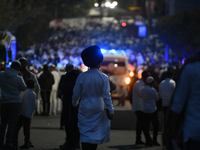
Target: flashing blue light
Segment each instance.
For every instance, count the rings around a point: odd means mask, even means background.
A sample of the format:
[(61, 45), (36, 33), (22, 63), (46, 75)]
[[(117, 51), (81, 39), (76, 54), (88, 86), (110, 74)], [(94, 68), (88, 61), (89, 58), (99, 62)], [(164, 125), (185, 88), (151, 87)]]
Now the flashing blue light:
[(108, 50), (102, 49), (101, 50), (102, 54), (106, 53), (107, 51)]
[(145, 26), (139, 26), (138, 29), (138, 36), (141, 37), (145, 37), (147, 33), (147, 27)]
[(114, 49), (110, 50), (110, 52), (111, 53), (115, 54), (117, 52), (115, 51), (117, 50)]
[(116, 49), (109, 50), (101, 49), (102, 54), (119, 54), (126, 55), (126, 52), (123, 50), (114, 50)]
[(57, 63), (57, 66), (60, 70), (63, 66), (63, 64), (59, 63)]

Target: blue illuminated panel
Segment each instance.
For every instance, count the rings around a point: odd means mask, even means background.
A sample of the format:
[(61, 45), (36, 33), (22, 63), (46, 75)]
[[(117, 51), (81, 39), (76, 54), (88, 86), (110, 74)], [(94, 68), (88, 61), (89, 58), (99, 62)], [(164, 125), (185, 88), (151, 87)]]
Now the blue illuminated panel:
[(147, 33), (147, 27), (145, 26), (139, 26), (138, 29), (138, 36), (141, 37), (145, 37)]

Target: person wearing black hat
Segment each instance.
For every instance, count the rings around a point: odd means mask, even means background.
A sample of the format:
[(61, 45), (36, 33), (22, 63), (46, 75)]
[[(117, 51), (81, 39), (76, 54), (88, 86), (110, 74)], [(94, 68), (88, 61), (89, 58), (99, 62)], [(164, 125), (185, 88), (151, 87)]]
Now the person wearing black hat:
[(106, 143), (110, 141), (110, 121), (113, 117), (114, 111), (110, 94), (110, 89), (108, 76), (98, 70), (103, 59), (103, 55), (100, 48), (97, 45), (88, 47), (82, 51), (81, 56), (83, 61), (85, 65), (89, 67), (89, 70), (80, 74), (77, 79), (75, 86), (73, 90), (72, 103), (74, 107), (79, 106), (78, 117), (78, 125), (80, 134), (82, 149), (85, 150), (96, 150), (98, 144)]
[[(6, 68), (4, 72), (0, 72), (0, 87), (2, 91), (2, 95), (0, 100), (1, 108), (1, 116), (0, 135), (0, 148), (4, 148), (3, 147), (8, 149), (15, 148), (17, 148), (12, 145), (12, 140), (15, 128), (15, 126), (17, 122), (18, 116), (20, 109), (20, 100), (19, 96), (21, 91), (25, 91), (26, 89), (26, 85), (22, 77), (18, 75), (20, 68), (21, 64), (18, 60), (14, 60), (16, 61), (13, 61), (10, 68)], [(4, 141), (5, 131), (6, 133), (5, 147), (4, 145)], [(6, 128), (8, 125), (7, 131), (8, 132), (6, 132)]]

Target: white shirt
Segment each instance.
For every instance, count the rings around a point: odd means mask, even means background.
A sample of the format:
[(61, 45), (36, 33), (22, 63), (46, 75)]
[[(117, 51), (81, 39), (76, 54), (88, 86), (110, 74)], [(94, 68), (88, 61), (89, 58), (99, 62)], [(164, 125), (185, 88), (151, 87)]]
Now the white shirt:
[(139, 80), (137, 80), (135, 84), (134, 84), (132, 96), (132, 110), (133, 112), (138, 111), (143, 111), (143, 100), (140, 94), (140, 91), (142, 87), (144, 87), (145, 84), (144, 83), (140, 78)]
[(33, 117), (33, 112), (35, 111), (36, 107), (36, 96), (35, 92), (31, 89), (26, 89), (25, 91), (20, 93), (21, 108), (20, 109), (20, 115), (22, 115), (26, 117), (31, 118)]
[(91, 69), (81, 74), (77, 78), (75, 86), (73, 90), (72, 103), (75, 107), (78, 103), (79, 105), (78, 121), (78, 125), (80, 133), (81, 142), (96, 144), (101, 144), (109, 141), (110, 139), (110, 120), (108, 120), (106, 110), (107, 107), (109, 114), (114, 114), (114, 111), (110, 94), (110, 89), (108, 76), (102, 73), (97, 69)]
[(58, 85), (60, 81), (60, 76), (59, 72), (54, 70), (54, 71), (51, 72), (54, 78), (54, 83), (52, 87), (53, 92), (54, 91), (57, 91), (58, 89)]
[(149, 86), (150, 85), (146, 85), (140, 90), (140, 94), (143, 100), (143, 112), (148, 113), (152, 113), (156, 111), (157, 109), (156, 105), (156, 101), (160, 100), (159, 99), (159, 97), (155, 89)]
[(183, 125), (182, 127), (183, 133), (184, 142), (185, 142), (190, 138), (194, 140), (200, 141), (200, 68), (200, 62), (195, 62), (197, 63), (192, 63), (187, 65), (182, 72), (176, 89), (171, 108), (172, 112), (173, 111), (176, 113), (180, 114), (182, 110), (184, 107), (185, 103), (187, 103), (186, 108)]
[(159, 86), (159, 94), (161, 99), (162, 97), (162, 106), (166, 107), (170, 105), (170, 103), (171, 97), (174, 91), (176, 85), (175, 81), (169, 78), (167, 78), (161, 82)]

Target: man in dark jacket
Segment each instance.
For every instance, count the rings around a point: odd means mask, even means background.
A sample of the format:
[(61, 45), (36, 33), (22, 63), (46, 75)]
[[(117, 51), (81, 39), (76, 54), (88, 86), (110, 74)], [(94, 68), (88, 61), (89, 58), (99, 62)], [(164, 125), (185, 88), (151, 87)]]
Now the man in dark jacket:
[(60, 148), (64, 149), (68, 149), (72, 150), (78, 148), (80, 148), (79, 142), (80, 136), (79, 130), (77, 125), (78, 121), (78, 107), (73, 107), (72, 104), (72, 100), (73, 90), (76, 80), (78, 76), (81, 72), (80, 70), (74, 68), (74, 65), (70, 63), (69, 62), (66, 66), (66, 71), (68, 72), (64, 75), (63, 80), (61, 84), (61, 89), (63, 93), (63, 116), (65, 124), (65, 131), (67, 136), (66, 141), (67, 142), (62, 145), (60, 145)]
[(48, 65), (44, 65), (43, 68), (43, 72), (39, 78), (39, 82), (41, 90), (41, 94), (43, 105), (43, 111), (42, 115), (44, 115), (49, 116), (50, 106), (50, 96), (53, 84), (54, 84), (54, 78), (50, 71), (49, 72), (49, 68)]
[[(18, 76), (19, 70), (21, 65), (19, 61), (18, 60), (14, 60), (16, 61), (13, 61), (11, 67), (6, 69), (5, 72), (0, 72), (0, 87), (2, 91), (2, 96), (0, 100), (1, 106), (1, 116), (0, 135), (0, 149), (2, 148), (11, 149), (16, 148), (11, 144), (15, 128), (15, 126), (17, 122), (18, 116), (20, 109), (20, 100), (19, 96), (21, 91), (25, 91), (26, 89), (26, 85), (22, 77)], [(4, 138), (6, 132), (6, 136), (5, 145), (4, 147)], [(7, 133), (6, 130), (6, 126), (7, 128)]]

